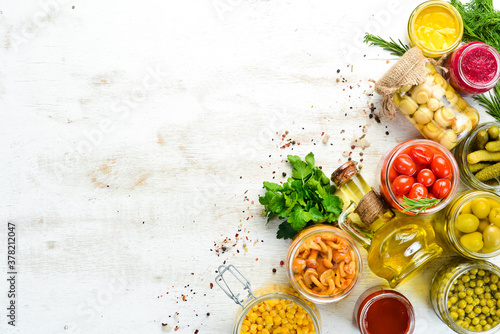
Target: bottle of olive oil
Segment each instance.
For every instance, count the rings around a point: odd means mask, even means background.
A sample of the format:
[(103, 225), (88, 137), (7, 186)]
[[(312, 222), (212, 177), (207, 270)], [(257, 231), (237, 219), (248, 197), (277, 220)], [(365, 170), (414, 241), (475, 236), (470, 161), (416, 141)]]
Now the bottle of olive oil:
[(343, 198), (350, 202), (348, 207), (339, 218), (339, 227), (356, 240), (368, 251), (368, 264), (373, 273), (387, 280), (392, 288), (414, 275), (426, 264), (440, 256), (443, 250), (436, 242), (435, 232), (432, 226), (433, 215), (428, 215), (424, 218), (406, 215), (401, 213), (394, 213), (384, 201), (366, 182), (352, 161), (340, 166), (333, 174), (331, 178)]

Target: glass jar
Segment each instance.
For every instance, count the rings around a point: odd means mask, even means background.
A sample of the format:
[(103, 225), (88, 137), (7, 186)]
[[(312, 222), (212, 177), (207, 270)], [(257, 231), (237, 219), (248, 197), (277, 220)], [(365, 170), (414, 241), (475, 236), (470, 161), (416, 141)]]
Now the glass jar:
[(355, 305), (353, 317), (356, 326), (362, 334), (409, 334), (413, 333), (415, 325), (415, 316), (413, 307), (410, 302), (405, 296), (398, 292), (383, 286), (375, 286), (368, 289), (360, 295)]
[[(475, 175), (478, 171), (479, 165), (470, 166), (466, 157), (472, 152), (480, 149), (477, 145), (476, 139), (479, 132), (488, 130), (490, 127), (495, 126), (500, 128), (500, 122), (486, 122), (478, 125), (457, 147), (454, 152), (456, 159), (459, 164), (460, 174), (461, 179), (465, 185), (472, 189), (477, 189), (500, 193), (500, 176), (484, 182), (478, 180)], [(498, 163), (493, 161), (491, 164)]]
[[(472, 259), (487, 259), (495, 256), (500, 255), (500, 209), (500, 196), (490, 192), (474, 190), (469, 190), (462, 193), (455, 198), (443, 212), (443, 217), (437, 221), (436, 230), (449, 247), (460, 255)], [(499, 226), (496, 226), (495, 221)]]
[(289, 280), (293, 288), (299, 292), (305, 298), (315, 303), (330, 303), (338, 301), (346, 297), (354, 290), (360, 279), (362, 271), (362, 258), (357, 246), (352, 238), (341, 230), (330, 225), (323, 225), (319, 224), (302, 230), (293, 240), (288, 250), (286, 262), (286, 269)]
[[(392, 207), (401, 212), (411, 215), (423, 215), (436, 213), (445, 207), (453, 198), (457, 190), (459, 183), (459, 172), (457, 163), (452, 153), (441, 145), (430, 140), (420, 139), (412, 139), (397, 145), (382, 158), (379, 163), (377, 169), (380, 175), (379, 184), (381, 194)], [(412, 185), (416, 183), (421, 184), (418, 180), (420, 171), (423, 169), (433, 172), (432, 163), (437, 156), (441, 156), (447, 164), (450, 171), (449, 175), (443, 178), (449, 181), (443, 181), (443, 189), (436, 189), (434, 194), (434, 185), (442, 178), (436, 174), (435, 179), (427, 188), (427, 193), (432, 194), (437, 198), (444, 195), (445, 186), (450, 188), (444, 197), (442, 197), (438, 204), (421, 211), (417, 208), (408, 210), (409, 208), (405, 203), (403, 196), (410, 196), (407, 192), (406, 195), (397, 194), (394, 189), (394, 182), (400, 174), (394, 168), (396, 159), (401, 155), (411, 156), (415, 154), (411, 151), (420, 147), (426, 148), (432, 155), (430, 164), (423, 164), (415, 163), (415, 171), (412, 175), (413, 180)], [(408, 182), (412, 181), (410, 178)]]
[(461, 41), (463, 36), (463, 20), (455, 7), (444, 1), (432, 0), (423, 3), (416, 7), (409, 17), (407, 28), (408, 36), (411, 46), (418, 46), (422, 51), (425, 56), (435, 58), (440, 57), (452, 51), (457, 48)]
[(368, 185), (351, 161), (338, 168), (332, 175), (332, 180), (344, 197), (351, 201), (348, 208), (342, 212), (338, 221), (340, 227), (368, 250), (368, 266), (374, 274), (387, 280), (392, 288), (413, 276), (427, 264), (441, 255), (442, 249), (436, 242), (433, 226), (431, 219), (419, 218), (393, 212), (380, 196)]
[[(305, 300), (295, 291), (289, 285), (281, 284), (274, 284), (252, 291), (250, 283), (233, 265), (221, 265), (218, 270), (218, 274), (215, 281), (230, 298), (242, 308), (237, 314), (233, 326), (232, 334), (240, 334), (251, 333), (251, 330), (256, 330), (260, 333), (273, 333), (276, 329), (286, 325), (287, 329), (289, 324), (293, 326), (296, 330), (300, 328), (304, 333), (321, 334), (321, 321), (319, 312), (314, 304)], [(228, 272), (235, 277), (243, 286), (244, 290), (249, 294), (243, 299), (239, 299), (239, 294), (235, 294), (231, 289), (230, 285), (224, 275)]]
[[(430, 300), (435, 313), (444, 323), (457, 333), (465, 334), (481, 332), (487, 334), (496, 332), (500, 327), (497, 320), (492, 319), (490, 315), (489, 310), (496, 309), (496, 303), (499, 299), (497, 294), (491, 290), (491, 286), (497, 287), (497, 283), (492, 283), (497, 281), (500, 274), (500, 268), (489, 262), (478, 260), (468, 260), (460, 258), (456, 258), (448, 262), (435, 273), (431, 283)], [(475, 292), (475, 288), (466, 285), (465, 281), (470, 282), (477, 282), (476, 279), (482, 280), (483, 290), (487, 287), (492, 291), (488, 296), (490, 300), (494, 301), (495, 305), (483, 313), (483, 305), (476, 303), (475, 298), (479, 301), (479, 297)], [(482, 279), (489, 273), (489, 283)], [(478, 321), (473, 319), (479, 319), (482, 313), (484, 318)], [(472, 321), (466, 320), (469, 315), (472, 316)], [(476, 327), (478, 324), (482, 328), (470, 328), (471, 326)], [(480, 306), (480, 310), (476, 310), (476, 306)], [(462, 300), (464, 305), (459, 305)], [(481, 320), (485, 320), (481, 326)], [(486, 292), (482, 298), (485, 299)], [(493, 314), (496, 318), (496, 311)], [(472, 305), (471, 300), (466, 297), (472, 298)], [(464, 322), (469, 322), (465, 326)], [(463, 279), (464, 275), (468, 277)], [(465, 313), (461, 316), (462, 311)], [(487, 318), (491, 318), (488, 322)]]
[(393, 95), (393, 101), (396, 107), (419, 131), (426, 138), (435, 141), (441, 144), (449, 150), (453, 149), (474, 127), (479, 121), (479, 115), (476, 109), (470, 106), (447, 82), (436, 70), (432, 64), (426, 65), (427, 75), (424, 83), (412, 86), (401, 86)]
[(445, 77), (456, 90), (466, 93), (473, 94), (478, 94), (483, 93), (493, 88), (500, 78), (500, 55), (496, 49), (482, 42), (471, 42), (462, 46), (452, 53), (447, 59), (445, 66), (448, 70)]

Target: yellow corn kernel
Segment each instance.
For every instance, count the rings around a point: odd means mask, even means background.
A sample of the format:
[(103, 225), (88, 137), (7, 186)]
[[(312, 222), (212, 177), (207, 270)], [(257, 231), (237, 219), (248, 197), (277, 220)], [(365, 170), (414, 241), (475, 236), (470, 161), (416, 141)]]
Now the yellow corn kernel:
[(264, 320), (266, 324), (267, 326), (267, 324), (271, 324), (272, 326), (273, 322), (273, 318), (269, 315), (265, 317)]
[(249, 328), (247, 325), (242, 325), (241, 327), (241, 331), (246, 332), (250, 329)]
[(262, 334), (269, 334), (271, 333), (267, 330), (269, 329), (263, 329), (262, 332)]
[(251, 332), (252, 331), (257, 329), (257, 325), (256, 324), (252, 324), (250, 327)]

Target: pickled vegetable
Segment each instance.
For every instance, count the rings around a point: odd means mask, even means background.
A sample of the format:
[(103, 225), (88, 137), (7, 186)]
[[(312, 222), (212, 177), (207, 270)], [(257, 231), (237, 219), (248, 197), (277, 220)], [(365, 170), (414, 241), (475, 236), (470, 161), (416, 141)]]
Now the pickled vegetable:
[(481, 233), (479, 232), (474, 232), (463, 235), (460, 239), (460, 241), (465, 248), (472, 252), (478, 252), (483, 248), (484, 244)]
[[(475, 268), (468, 271), (456, 278), (446, 293), (447, 297), (447, 310), (450, 316), (459, 326), (472, 331), (486, 331), (498, 325), (500, 312), (497, 308), (500, 303), (500, 293), (495, 293), (499, 288), (498, 284), (499, 278), (495, 273), (488, 270)], [(450, 274), (443, 273), (439, 278), (438, 283), (442, 286), (447, 283), (448, 278)]]
[(472, 200), (471, 205), (472, 212), (477, 218), (481, 219), (485, 218), (489, 215), (490, 209), (490, 204), (488, 200), (484, 198), (479, 198)]
[(471, 200), (464, 204), (459, 214), (456, 219), (455, 224), (456, 235), (459, 239), (462, 246), (466, 249), (471, 252), (489, 253), (497, 251), (500, 247), (500, 201), (494, 199), (490, 197), (479, 197)]
[(500, 230), (497, 226), (493, 225), (489, 225), (484, 231), (483, 233), (484, 247), (492, 251), (496, 250), (500, 248)]
[(479, 181), (487, 181), (496, 178), (500, 176), (500, 162), (496, 164), (491, 166), (489, 166), (479, 171), (475, 176)]
[(427, 138), (436, 141), (450, 150), (457, 145), (460, 140), (478, 123), (479, 117), (477, 111), (468, 105), (466, 101), (457, 93), (435, 69), (432, 65), (427, 65), (426, 68), (428, 73), (425, 82), (419, 85), (412, 86), (409, 90), (407, 86), (402, 87), (393, 94), (393, 100), (395, 105), (406, 118)]
[(472, 214), (462, 214), (457, 217), (456, 226), (456, 227), (460, 232), (467, 233), (471, 233), (476, 231), (477, 230), (480, 223), (479, 218)]

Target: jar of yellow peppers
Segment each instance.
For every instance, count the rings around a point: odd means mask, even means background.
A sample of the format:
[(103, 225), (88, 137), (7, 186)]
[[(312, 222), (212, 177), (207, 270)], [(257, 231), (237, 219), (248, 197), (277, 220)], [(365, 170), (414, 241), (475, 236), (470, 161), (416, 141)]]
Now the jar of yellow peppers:
[[(233, 325), (232, 334), (254, 334), (258, 333), (267, 334), (281, 333), (314, 334), (321, 334), (321, 322), (319, 313), (314, 304), (301, 298), (301, 296), (288, 285), (284, 284), (277, 284), (269, 285), (253, 291), (249, 281), (232, 265), (221, 265), (219, 268), (219, 273), (215, 281), (227, 295), (237, 304), (242, 308), (237, 314)], [(228, 277), (234, 281), (234, 278), (242, 284), (244, 289), (248, 295), (244, 298), (240, 298), (240, 294), (234, 293), (224, 275), (228, 272), (235, 277)]]

